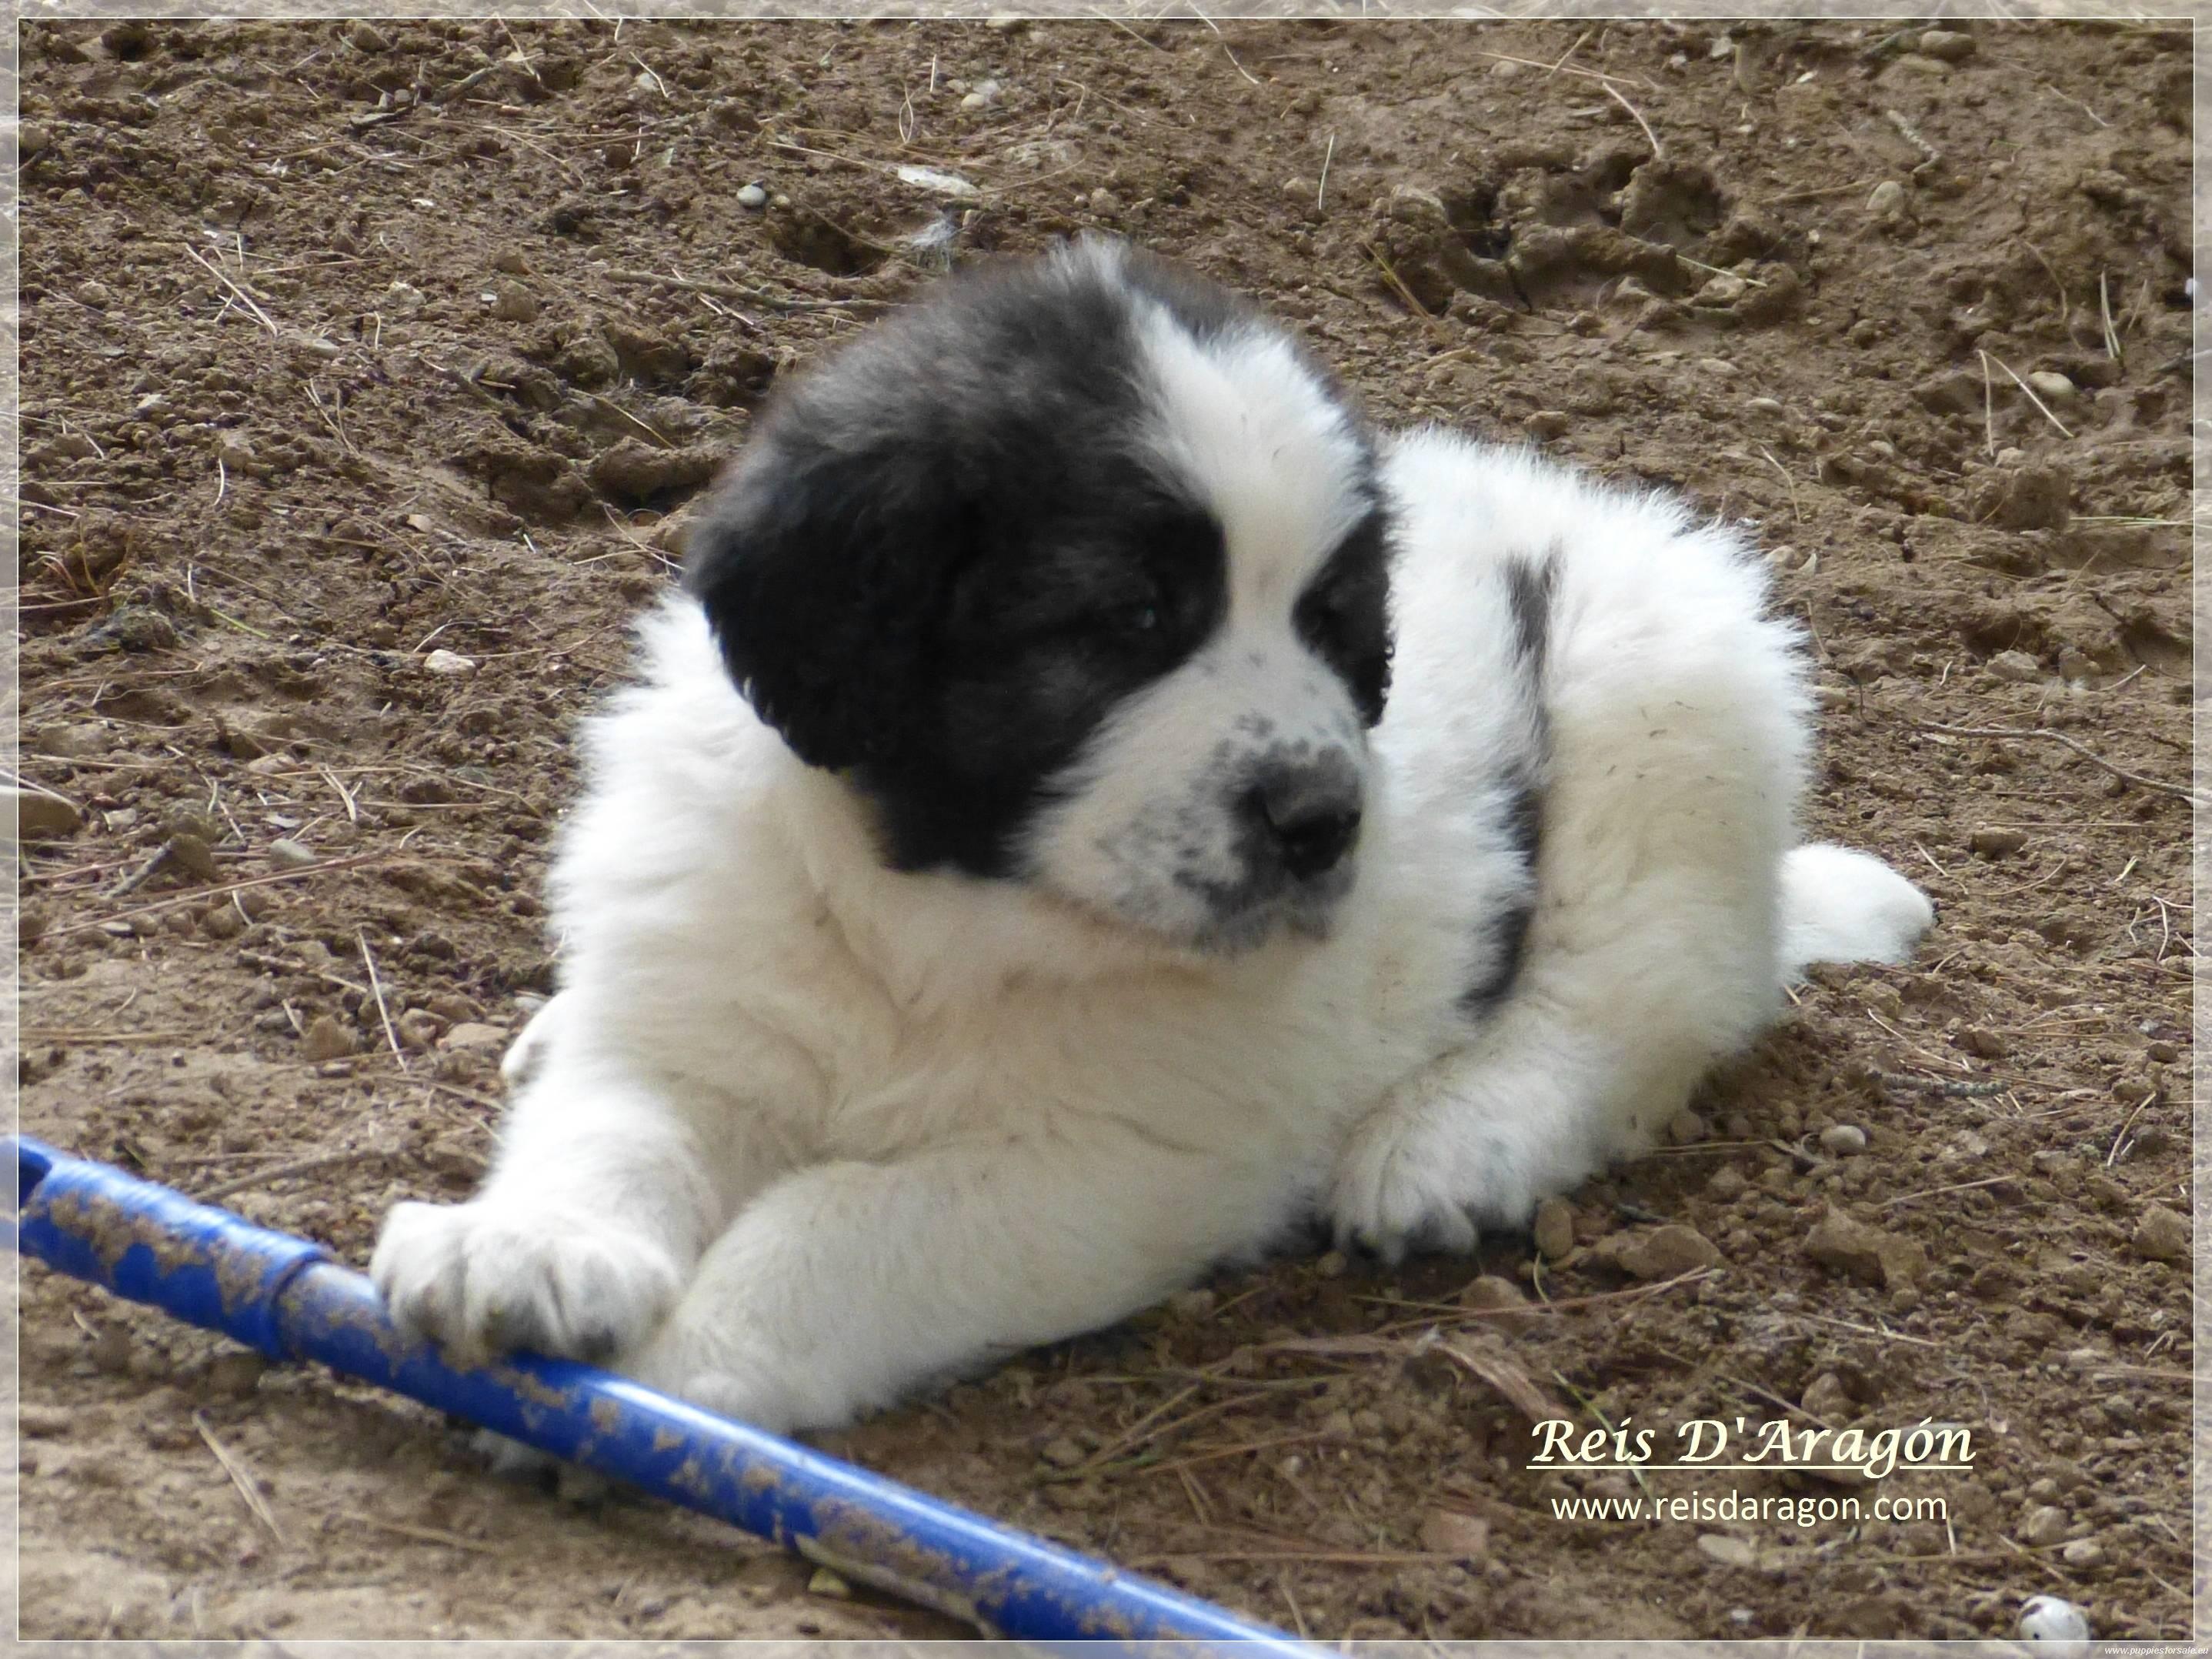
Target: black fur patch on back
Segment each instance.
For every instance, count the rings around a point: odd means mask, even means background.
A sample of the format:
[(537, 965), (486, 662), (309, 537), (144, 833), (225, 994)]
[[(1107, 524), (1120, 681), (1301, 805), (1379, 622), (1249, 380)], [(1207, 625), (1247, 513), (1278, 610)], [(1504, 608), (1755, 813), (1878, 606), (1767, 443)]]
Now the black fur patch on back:
[(1546, 782), (1550, 760), (1550, 735), (1546, 684), (1552, 617), (1558, 581), (1557, 550), (1535, 558), (1515, 556), (1504, 564), (1507, 600), (1513, 624), (1516, 664), (1521, 680), (1517, 690), (1525, 702), (1531, 752), (1525, 760), (1508, 764), (1503, 781), (1507, 800), (1501, 824), (1507, 845), (1529, 878), (1526, 893), (1486, 923), (1491, 969), (1461, 996), (1460, 1006), (1471, 1018), (1486, 1018), (1503, 1005), (1519, 974), (1535, 908), (1534, 877), (1542, 841)]
[(1462, 993), (1458, 1003), (1463, 1012), (1475, 1018), (1486, 1018), (1502, 1006), (1518, 976), (1535, 907), (1533, 878), (1542, 836), (1543, 787), (1534, 773), (1516, 769), (1508, 781), (1509, 797), (1503, 821), (1510, 847), (1531, 876), (1531, 886), (1523, 896), (1504, 908), (1486, 924), (1491, 968), (1482, 978)]
[(1514, 628), (1516, 654), (1526, 674), (1540, 687), (1548, 652), (1551, 613), (1558, 581), (1557, 557), (1549, 554), (1534, 561), (1518, 556), (1506, 561), (1504, 570)]

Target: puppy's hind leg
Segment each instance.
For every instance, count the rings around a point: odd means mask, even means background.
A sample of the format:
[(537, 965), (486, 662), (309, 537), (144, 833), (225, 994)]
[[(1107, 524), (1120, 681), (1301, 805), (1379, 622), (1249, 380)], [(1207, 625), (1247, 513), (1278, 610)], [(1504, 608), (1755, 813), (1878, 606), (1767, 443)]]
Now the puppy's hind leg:
[(1809, 963), (1867, 962), (1893, 963), (1905, 962), (1934, 921), (1934, 908), (1926, 896), (1901, 874), (1870, 855), (1829, 844), (1808, 844), (1793, 849), (1782, 859), (1779, 951), (1781, 977), (1785, 982), (1799, 979)]

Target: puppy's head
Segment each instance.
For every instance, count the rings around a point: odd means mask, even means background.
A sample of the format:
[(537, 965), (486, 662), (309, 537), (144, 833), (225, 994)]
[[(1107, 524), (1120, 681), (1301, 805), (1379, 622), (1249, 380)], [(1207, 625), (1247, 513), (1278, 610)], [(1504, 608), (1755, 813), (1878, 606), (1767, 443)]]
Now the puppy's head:
[(1318, 933), (1352, 882), (1367, 780), (1367, 730), (1381, 718), (1389, 673), (1387, 533), (1369, 439), (1322, 374), (1282, 334), (1223, 291), (1121, 244), (1087, 240), (1036, 262), (957, 279), (858, 340), (774, 399), (691, 541), (687, 580), (708, 612), (732, 677), (802, 760), (839, 771), (872, 807), (889, 863), (1031, 884), (1109, 920), (1201, 948), (1237, 949), (1285, 925)]

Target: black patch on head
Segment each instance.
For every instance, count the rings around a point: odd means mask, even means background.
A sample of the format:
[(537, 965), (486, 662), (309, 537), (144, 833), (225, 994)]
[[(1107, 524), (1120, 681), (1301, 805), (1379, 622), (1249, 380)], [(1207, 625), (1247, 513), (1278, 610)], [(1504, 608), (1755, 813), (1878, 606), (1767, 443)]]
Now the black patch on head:
[(1534, 877), (1541, 842), (1544, 801), (1543, 786), (1533, 769), (1516, 768), (1508, 775), (1502, 824), (1509, 846), (1528, 876), (1529, 888), (1486, 924), (1490, 968), (1480, 981), (1463, 992), (1459, 1000), (1462, 1012), (1475, 1018), (1486, 1018), (1501, 1006), (1518, 976), (1535, 907)]
[(1143, 447), (1146, 413), (1132, 293), (1152, 298), (1200, 337), (1266, 324), (1227, 292), (1130, 250), (1118, 266), (1097, 255), (1001, 266), (954, 278), (775, 396), (691, 539), (685, 580), (707, 611), (731, 673), (763, 716), (808, 763), (843, 771), (876, 807), (888, 862), (902, 870), (950, 866), (990, 877), (1010, 873), (1018, 831), (1042, 802), (1042, 790), (1119, 702), (1190, 658), (1226, 614), (1225, 552), (1220, 526)]
[(1297, 604), (1292, 618), (1301, 638), (1343, 678), (1366, 726), (1377, 724), (1387, 703), (1392, 651), (1389, 601), (1389, 522), (1369, 480), (1363, 483), (1369, 503), (1365, 514), (1331, 554)]

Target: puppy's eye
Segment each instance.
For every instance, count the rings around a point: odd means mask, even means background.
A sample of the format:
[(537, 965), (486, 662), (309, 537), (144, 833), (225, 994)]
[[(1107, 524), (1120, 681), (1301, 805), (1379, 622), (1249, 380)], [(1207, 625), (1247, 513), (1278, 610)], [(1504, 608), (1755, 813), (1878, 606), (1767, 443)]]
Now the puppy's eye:
[(1114, 623), (1118, 630), (1133, 634), (1146, 634), (1155, 631), (1159, 626), (1160, 617), (1157, 605), (1148, 603), (1121, 607), (1114, 616)]

